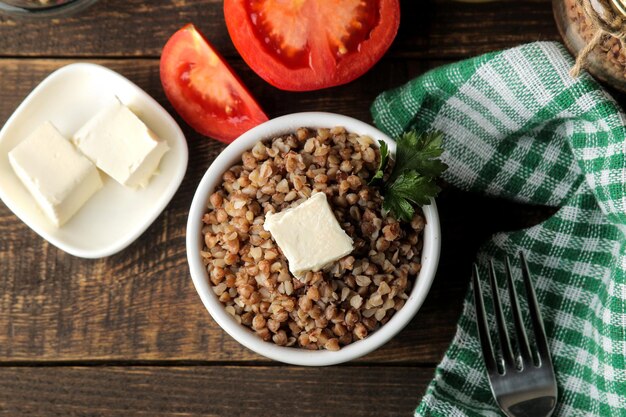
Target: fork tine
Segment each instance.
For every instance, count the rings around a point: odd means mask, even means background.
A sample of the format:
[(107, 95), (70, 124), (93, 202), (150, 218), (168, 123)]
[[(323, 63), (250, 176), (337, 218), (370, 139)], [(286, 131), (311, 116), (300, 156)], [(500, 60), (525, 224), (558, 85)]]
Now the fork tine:
[(551, 362), (547, 339), (540, 311), (538, 305), (527, 262), (523, 252), (520, 252), (520, 256), (522, 268), (522, 276), (524, 281), (530, 316), (540, 361), (539, 366), (540, 366), (545, 362)]
[(509, 338), (506, 324), (498, 291), (499, 287), (496, 278), (495, 268), (492, 260), (489, 261), (489, 277), (491, 288), (493, 304), (497, 327), (500, 346), (505, 363), (511, 367), (515, 367), (515, 362)]
[(514, 324), (519, 350), (523, 360), (523, 366), (532, 363), (532, 356), (520, 309), (518, 299), (517, 292), (512, 277), (510, 262), (508, 256), (506, 258), (505, 267), (508, 284), (509, 296), (511, 304), (511, 309), (513, 314)]
[(482, 294), (477, 264), (473, 264), (472, 279), (472, 285), (474, 296), (476, 315), (476, 319), (477, 327), (481, 349), (487, 370), (490, 373), (498, 372), (498, 370), (493, 348), (489, 332), (483, 297)]

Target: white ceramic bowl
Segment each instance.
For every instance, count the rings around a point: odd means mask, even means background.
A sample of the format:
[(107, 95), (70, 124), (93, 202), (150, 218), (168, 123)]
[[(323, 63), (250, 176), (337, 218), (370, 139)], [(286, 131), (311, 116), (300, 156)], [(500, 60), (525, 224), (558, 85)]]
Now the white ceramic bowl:
[(282, 347), (270, 342), (265, 342), (244, 326), (237, 323), (233, 317), (225, 311), (224, 307), (212, 290), (207, 271), (200, 254), (203, 246), (202, 218), (207, 208), (208, 198), (220, 183), (224, 172), (239, 161), (243, 152), (252, 148), (257, 141), (269, 139), (282, 134), (293, 132), (300, 127), (308, 127), (312, 128), (342, 126), (348, 131), (372, 137), (375, 141), (384, 140), (389, 146), (391, 154), (395, 153), (395, 142), (382, 132), (367, 124), (352, 118), (336, 114), (316, 112), (291, 114), (273, 119), (250, 130), (239, 137), (220, 154), (206, 172), (197, 189), (189, 213), (187, 228), (187, 253), (190, 271), (194, 284), (205, 306), (215, 321), (229, 334), (244, 346), (268, 358), (295, 365), (318, 366), (331, 365), (349, 361), (362, 356), (378, 348), (388, 341), (410, 322), (423, 303), (429, 290), (437, 268), (440, 250), (440, 228), (438, 214), (434, 200), (427, 206), (423, 206), (426, 222), (423, 239), (422, 268), (410, 295), (405, 304), (387, 323), (364, 339), (345, 346), (338, 351), (319, 350), (312, 351), (295, 347)]
[[(121, 251), (137, 239), (154, 221), (170, 202), (181, 183), (187, 168), (188, 156), (186, 139), (176, 122), (163, 107), (144, 91), (123, 76), (105, 67), (88, 63), (75, 63), (63, 67), (53, 72), (33, 90), (14, 112), (0, 131), (0, 198), (13, 213), (38, 234), (52, 244), (70, 254), (84, 258), (102, 258)], [(159, 166), (159, 175), (154, 176), (145, 188), (133, 189), (122, 186), (106, 175), (101, 174), (103, 185), (68, 222), (61, 227), (54, 226), (39, 208), (35, 200), (14, 172), (9, 162), (8, 153), (37, 127), (49, 120), (67, 138), (71, 137), (80, 127), (103, 108), (112, 103), (115, 97), (131, 108), (156, 135), (167, 142), (170, 149), (163, 157)]]

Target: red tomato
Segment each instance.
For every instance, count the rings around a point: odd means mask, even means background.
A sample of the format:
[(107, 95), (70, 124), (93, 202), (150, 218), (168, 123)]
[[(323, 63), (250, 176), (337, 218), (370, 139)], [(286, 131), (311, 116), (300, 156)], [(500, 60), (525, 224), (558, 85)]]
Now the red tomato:
[(400, 20), (399, 0), (225, 0), (224, 5), (225, 20), (233, 43), (247, 64), (261, 77), (274, 86), (285, 90), (298, 91), (315, 90), (347, 83), (364, 74), (380, 59), (390, 46), (397, 32)]
[(173, 35), (164, 46), (160, 62), (160, 77), (165, 92), (170, 102), (182, 118), (199, 133), (227, 143), (231, 142), (241, 134), (268, 119), (253, 97), (233, 71), (196, 28), (192, 24), (188, 24)]

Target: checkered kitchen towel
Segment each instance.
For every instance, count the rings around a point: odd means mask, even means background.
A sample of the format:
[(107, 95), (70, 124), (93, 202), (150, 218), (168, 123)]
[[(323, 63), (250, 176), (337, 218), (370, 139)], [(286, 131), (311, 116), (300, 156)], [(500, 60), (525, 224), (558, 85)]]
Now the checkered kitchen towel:
[[(541, 42), (493, 53), (436, 69), (395, 90), (382, 93), (372, 106), (375, 123), (392, 137), (410, 128), (444, 131), (444, 160), (450, 167), (444, 175), (446, 181), (462, 189), (522, 202), (557, 207), (557, 213), (545, 222), (525, 230), (497, 234), (478, 252), (478, 262), (486, 276), (487, 259), (501, 260), (507, 254), (512, 260), (521, 249), (527, 254), (544, 320), (557, 375), (559, 395), (555, 416), (626, 416), (626, 141), (625, 115), (611, 97), (587, 74), (573, 80), (568, 73), (573, 61), (560, 44)], [(501, 416), (490, 392), (477, 337), (473, 299), (468, 291), (455, 337), (416, 412), (416, 416)], [(503, 271), (503, 262), (496, 262), (496, 269)], [(514, 266), (519, 278), (519, 264), (516, 259)]]

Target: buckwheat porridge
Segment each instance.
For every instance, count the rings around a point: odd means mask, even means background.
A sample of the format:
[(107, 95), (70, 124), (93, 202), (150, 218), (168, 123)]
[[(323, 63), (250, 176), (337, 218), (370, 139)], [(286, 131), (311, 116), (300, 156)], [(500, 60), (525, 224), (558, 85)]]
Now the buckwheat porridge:
[[(243, 153), (241, 161), (223, 174), (223, 182), (210, 197), (207, 211), (203, 218), (203, 232), (205, 244), (202, 254), (213, 290), (230, 314), (243, 325), (251, 329), (262, 339), (283, 346), (335, 350), (363, 338), (383, 325), (403, 306), (421, 266), (422, 233), (426, 222), (419, 208), (410, 223), (400, 223), (391, 216), (382, 214), (382, 200), (378, 188), (367, 185), (379, 165), (380, 153), (372, 138), (346, 132), (342, 127), (330, 129), (299, 129), (295, 132), (257, 143), (252, 150)], [(317, 272), (307, 272), (300, 280), (290, 273), (287, 260), (270, 233), (264, 229), (265, 215), (298, 206), (314, 194), (323, 192), (340, 226), (352, 240), (354, 249), (351, 253)]]

